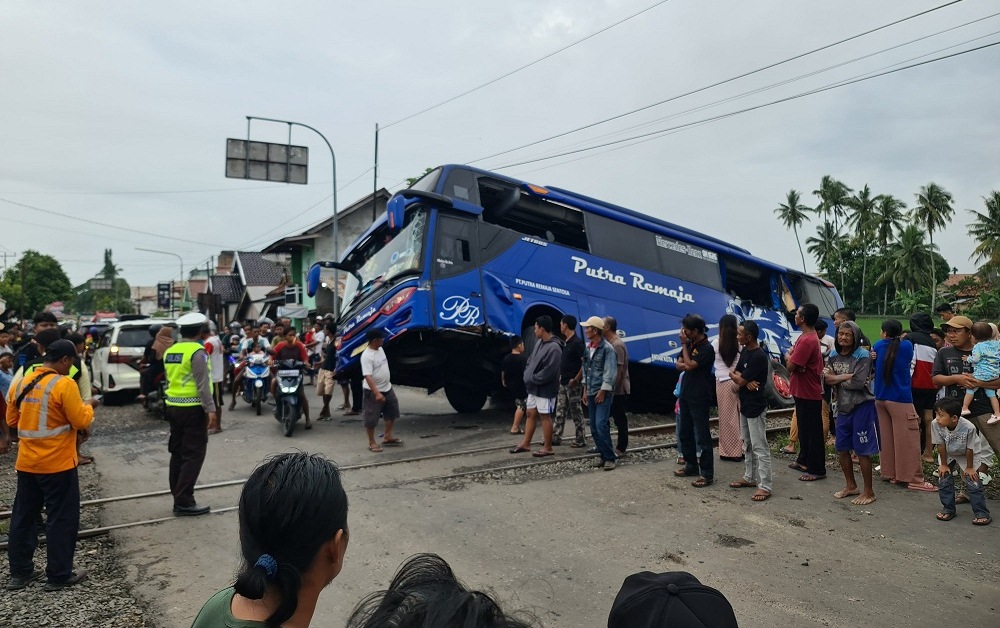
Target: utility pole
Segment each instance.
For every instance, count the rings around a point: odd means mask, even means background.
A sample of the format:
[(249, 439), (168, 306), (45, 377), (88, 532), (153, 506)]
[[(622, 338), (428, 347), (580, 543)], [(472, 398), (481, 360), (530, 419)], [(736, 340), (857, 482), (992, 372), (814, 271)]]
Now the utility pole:
[(378, 156), (379, 134), (379, 124), (376, 122), (375, 129), (374, 165), (373, 188), (373, 197), (372, 220), (373, 224), (376, 220), (377, 204), (377, 195), (378, 185), (377, 181), (378, 175)]

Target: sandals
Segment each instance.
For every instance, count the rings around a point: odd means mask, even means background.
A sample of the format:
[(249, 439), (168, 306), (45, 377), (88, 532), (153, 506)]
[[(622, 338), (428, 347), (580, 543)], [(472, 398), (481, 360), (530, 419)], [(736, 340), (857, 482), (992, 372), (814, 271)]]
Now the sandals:
[(729, 485), (730, 488), (745, 488), (756, 487), (758, 483), (754, 482), (748, 481), (744, 479), (740, 479), (740, 480), (732, 482)]
[(383, 450), (380, 446), (376, 445), (369, 445), (368, 448), (370, 452), (377, 453), (381, 453), (384, 451)]
[(751, 500), (757, 502), (761, 502), (765, 501), (771, 497), (771, 492), (761, 489), (757, 491), (752, 495)]
[(907, 488), (910, 490), (925, 492), (938, 492), (938, 487), (933, 484), (925, 481), (918, 484), (907, 484)]
[(540, 458), (554, 455), (554, 451), (539, 450), (532, 453), (533, 457)]
[(699, 478), (691, 483), (694, 487), (698, 488), (702, 488), (707, 487), (715, 483), (713, 479), (707, 479), (703, 477), (699, 477)]
[(515, 446), (508, 451), (512, 454), (525, 453), (532, 451), (528, 448), (523, 447), (519, 446)]
[(946, 522), (951, 520), (955, 518), (956, 513), (944, 512), (940, 512), (935, 516), (939, 521)]
[(796, 452), (794, 447), (789, 445), (789, 446), (782, 447), (780, 450), (781, 453), (790, 454), (794, 455)]
[(982, 526), (989, 525), (992, 521), (992, 517), (986, 516), (988, 517), (975, 517), (972, 521), (973, 525)]
[(390, 439), (383, 439), (381, 444), (384, 446), (402, 446), (404, 442), (400, 439), (396, 438)]
[(677, 477), (688, 477), (697, 475), (697, 473), (691, 473), (684, 469), (679, 469), (674, 471), (674, 475)]
[(805, 473), (799, 477), (799, 481), (809, 482), (821, 480), (826, 479), (826, 475), (817, 475), (809, 473)]
[(790, 464), (789, 463), (788, 468), (799, 471), (803, 472), (807, 472), (808, 470), (807, 466), (802, 465), (797, 462), (794, 462)]

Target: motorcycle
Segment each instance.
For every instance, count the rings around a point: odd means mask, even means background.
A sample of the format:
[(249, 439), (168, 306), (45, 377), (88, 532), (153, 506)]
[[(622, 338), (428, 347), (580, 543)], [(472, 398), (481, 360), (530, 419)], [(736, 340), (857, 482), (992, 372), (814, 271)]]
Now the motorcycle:
[(278, 363), (276, 376), (277, 380), (274, 415), (282, 426), (286, 437), (290, 437), (294, 430), (295, 425), (302, 413), (302, 408), (300, 404), (299, 393), (303, 384), (303, 371), (306, 366), (303, 362), (295, 360), (284, 360)]
[(267, 398), (271, 374), (267, 356), (262, 354), (252, 354), (247, 356), (246, 363), (243, 373), (243, 399), (255, 409), (258, 416), (262, 415), (262, 408)]

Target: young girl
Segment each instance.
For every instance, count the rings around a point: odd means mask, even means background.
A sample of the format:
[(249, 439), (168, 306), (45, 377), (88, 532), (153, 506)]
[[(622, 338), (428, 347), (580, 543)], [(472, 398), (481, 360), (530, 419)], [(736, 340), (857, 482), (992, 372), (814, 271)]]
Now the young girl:
[[(975, 342), (968, 360), (973, 366), (973, 378), (984, 382), (1000, 378), (1000, 341), (994, 339), (994, 332), (989, 323), (979, 322), (973, 324), (971, 332)], [(995, 390), (987, 388), (984, 391), (992, 407), (992, 415), (987, 422), (990, 426), (1000, 422), (1000, 401)], [(970, 413), (970, 407), (978, 388), (970, 388), (966, 390), (961, 415), (967, 417)]]
[(244, 486), (239, 503), (239, 523), (241, 551), (244, 562), (233, 585), (215, 594), (203, 607), (194, 622), (192, 628), (215, 628), (221, 626), (309, 626), (321, 591), (341, 572), (349, 538), (347, 523), (348, 504), (337, 465), (319, 456), (302, 453), (286, 453), (273, 457), (254, 470)]
[(960, 416), (960, 407), (957, 399), (943, 398), (935, 404), (935, 421), (932, 427), (932, 438), (940, 457), (938, 473), (940, 480), (939, 496), (944, 510), (936, 515), (939, 521), (949, 521), (956, 516), (956, 499), (953, 472), (964, 466), (963, 476), (968, 492), (968, 497), (974, 513), (973, 525), (989, 525), (992, 521), (985, 499), (982, 480), (978, 475), (986, 471), (988, 466), (984, 458), (981, 439), (974, 425), (966, 419)]

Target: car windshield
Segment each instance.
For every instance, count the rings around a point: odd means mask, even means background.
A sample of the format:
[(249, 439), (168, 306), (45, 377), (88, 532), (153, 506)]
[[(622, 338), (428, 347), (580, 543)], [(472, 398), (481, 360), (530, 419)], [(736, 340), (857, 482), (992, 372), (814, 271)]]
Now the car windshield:
[(352, 275), (348, 275), (345, 280), (344, 303), (351, 303), (377, 286), (390, 281), (399, 275), (419, 269), (421, 264), (423, 243), (427, 220), (427, 211), (420, 208), (407, 212), (405, 226), (394, 237), (386, 226), (377, 230), (347, 257), (348, 263), (356, 267), (360, 280)]
[(115, 344), (121, 347), (144, 347), (151, 338), (148, 332), (148, 327), (128, 327), (126, 328), (120, 328), (118, 334)]

